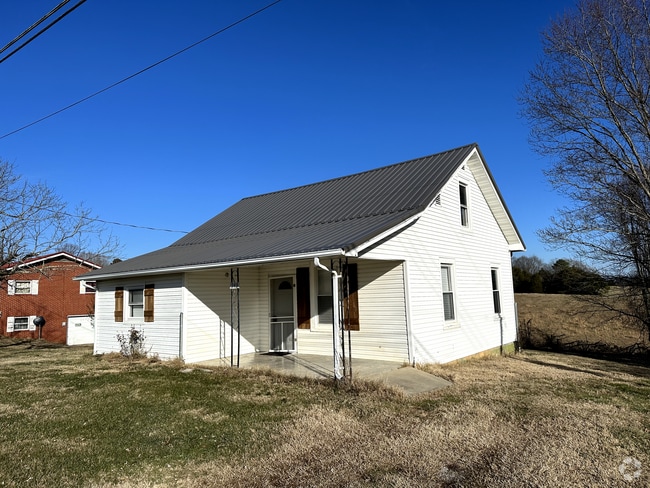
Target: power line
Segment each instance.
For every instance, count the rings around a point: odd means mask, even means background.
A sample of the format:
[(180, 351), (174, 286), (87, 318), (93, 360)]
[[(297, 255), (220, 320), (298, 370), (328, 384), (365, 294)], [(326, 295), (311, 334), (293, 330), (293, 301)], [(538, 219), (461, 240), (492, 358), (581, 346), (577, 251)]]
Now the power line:
[(253, 12), (204, 38), (164, 58), (144, 68), (133, 74), (75, 102), (17, 129), (0, 136), (0, 139), (3, 139), (48, 119), (80, 104), (117, 86), (122, 84), (131, 79), (181, 54), (238, 25), (277, 4), (283, 0), (276, 0), (271, 3)]
[(71, 0), (63, 0), (62, 2), (40, 19), (7, 44), (0, 50), (0, 54), (6, 50), (26, 35), (61, 8)]
[[(97, 222), (105, 224), (153, 231), (188, 234), (190, 231), (152, 227), (106, 220), (95, 217), (89, 217), (82, 215), (77, 215), (58, 209), (54, 209), (47, 206), (37, 206), (29, 204), (25, 202), (19, 202), (15, 201), (11, 203), (16, 203), (20, 205), (27, 206), (34, 210), (55, 213), (69, 217), (82, 219), (92, 222)], [(22, 217), (8, 213), (4, 210), (0, 210), (0, 214), (14, 219), (18, 219)], [(11, 202), (10, 200), (0, 197), (0, 200), (6, 202)]]
[[(43, 28), (34, 35), (4, 57), (0, 59), (0, 63), (5, 61), (41, 35), (88, 0), (81, 0), (76, 5), (61, 15), (48, 25)], [(70, 0), (65, 0), (25, 31), (1, 49), (0, 53), (3, 52), (19, 40), (65, 5)]]

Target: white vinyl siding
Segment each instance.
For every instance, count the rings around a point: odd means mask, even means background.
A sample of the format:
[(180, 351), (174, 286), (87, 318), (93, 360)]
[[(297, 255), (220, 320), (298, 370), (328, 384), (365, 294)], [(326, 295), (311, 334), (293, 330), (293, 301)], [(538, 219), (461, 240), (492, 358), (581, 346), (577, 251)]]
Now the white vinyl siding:
[[(361, 358), (404, 362), (408, 361), (408, 348), (406, 324), (406, 309), (404, 291), (404, 274), (402, 264), (398, 262), (388, 262), (359, 260), (358, 268), (359, 331), (350, 331), (352, 358)], [(314, 330), (298, 330), (298, 352), (306, 354), (332, 355), (332, 325), (320, 325)], [(346, 341), (349, 334), (346, 330)]]
[(163, 275), (152, 277), (147, 277), (146, 284), (155, 283), (154, 305), (155, 313), (153, 322), (145, 322), (143, 318), (124, 317), (124, 322), (115, 322), (114, 318), (115, 296), (115, 287), (123, 287), (125, 298), (129, 289), (143, 289), (145, 285), (145, 280), (136, 278), (119, 280), (101, 281), (97, 282), (97, 291), (95, 299), (95, 319), (96, 323), (95, 354), (101, 354), (111, 352), (119, 352), (120, 348), (116, 338), (117, 334), (125, 334), (132, 327), (143, 332), (145, 339), (145, 347), (149, 354), (158, 356), (162, 359), (171, 359), (179, 356), (180, 348), (180, 330), (182, 306), (182, 275)]
[[(185, 280), (185, 306), (183, 330), (184, 334), (183, 340), (184, 346), (183, 357), (187, 363), (220, 358), (227, 358), (229, 363), (231, 352), (237, 355), (237, 332), (231, 329), (231, 297), (229, 268), (187, 273)], [(258, 268), (240, 268), (239, 275), (240, 330), (241, 334), (239, 345), (241, 354), (248, 354), (267, 347), (268, 340), (263, 331), (267, 330), (266, 324), (260, 324), (257, 300), (259, 293)]]
[[(415, 224), (397, 234), (366, 253), (363, 258), (376, 259), (403, 259), (408, 261), (409, 314), (413, 344), (414, 361), (421, 363), (434, 362), (444, 363), (500, 346), (502, 326), (504, 345), (516, 339), (516, 325), (509, 245), (505, 237), (475, 180), (469, 164), (454, 174), (441, 191), (440, 205), (431, 205)], [(453, 275), (456, 322), (458, 326), (445, 327), (441, 265), (453, 261)], [(466, 228), (459, 225), (459, 186), (461, 182), (466, 185), (468, 201), (471, 205), (471, 227)], [(500, 280), (501, 318), (495, 318), (490, 269), (498, 267)]]

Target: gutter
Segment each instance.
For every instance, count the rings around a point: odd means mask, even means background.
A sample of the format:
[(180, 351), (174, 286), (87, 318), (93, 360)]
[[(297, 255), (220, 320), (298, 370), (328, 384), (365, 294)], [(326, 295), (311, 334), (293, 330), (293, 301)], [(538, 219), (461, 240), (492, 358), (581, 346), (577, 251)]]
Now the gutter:
[(246, 260), (230, 261), (219, 263), (211, 263), (192, 265), (183, 265), (166, 268), (158, 268), (109, 273), (88, 275), (88, 274), (80, 275), (74, 278), (75, 281), (88, 280), (116, 279), (126, 277), (131, 277), (166, 274), (171, 274), (183, 272), (222, 268), (227, 267), (236, 267), (265, 264), (290, 260), (311, 259), (322, 257), (329, 257), (340, 256), (348, 254), (344, 250), (337, 248), (323, 251), (291, 255), (277, 256)]

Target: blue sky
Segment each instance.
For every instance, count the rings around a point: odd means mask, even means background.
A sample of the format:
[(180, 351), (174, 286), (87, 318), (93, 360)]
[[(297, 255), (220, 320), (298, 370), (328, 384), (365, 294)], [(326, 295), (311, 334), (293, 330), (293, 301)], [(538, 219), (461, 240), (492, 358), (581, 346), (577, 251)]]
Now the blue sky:
[[(530, 150), (527, 125), (520, 117), (516, 98), (541, 52), (539, 33), (552, 18), (574, 5), (573, 0), (448, 2), (428, 0), (283, 0), (277, 5), (196, 47), (80, 105), (22, 131), (0, 139), (0, 159), (11, 162), (28, 180), (45, 182), (73, 206), (83, 201), (100, 219), (138, 226), (189, 231), (244, 197), (354, 173), (478, 142), (531, 254), (550, 260), (567, 254), (547, 251), (535, 236), (563, 202), (552, 192), (541, 171), (550, 163)], [(267, 5), (271, 0), (210, 1), (206, 0), (109, 1), (90, 0), (0, 66), (0, 137), (121, 80)], [(11, 1), (0, 5), (0, 43), (4, 45), (58, 4), (59, 0)], [(169, 245), (184, 234), (113, 225), (109, 228), (122, 242), (124, 259)]]

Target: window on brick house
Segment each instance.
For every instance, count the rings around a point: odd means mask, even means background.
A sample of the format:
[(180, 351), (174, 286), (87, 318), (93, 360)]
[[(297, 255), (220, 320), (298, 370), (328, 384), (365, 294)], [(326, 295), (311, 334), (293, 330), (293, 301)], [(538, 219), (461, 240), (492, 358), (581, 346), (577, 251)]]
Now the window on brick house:
[(15, 317), (14, 320), (14, 331), (28, 330), (29, 328), (29, 317)]

